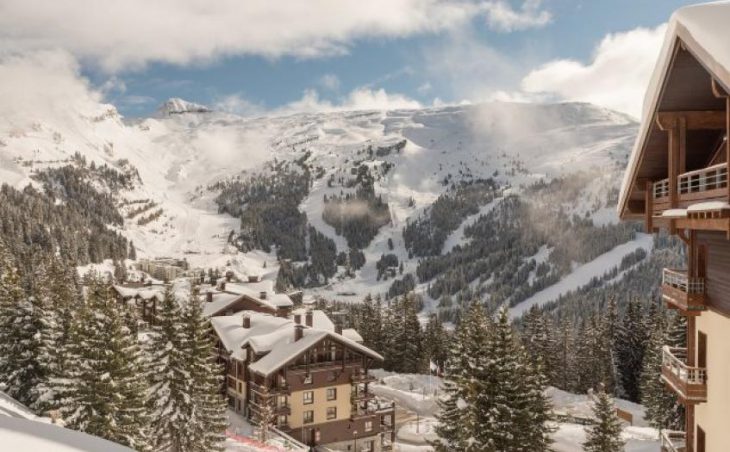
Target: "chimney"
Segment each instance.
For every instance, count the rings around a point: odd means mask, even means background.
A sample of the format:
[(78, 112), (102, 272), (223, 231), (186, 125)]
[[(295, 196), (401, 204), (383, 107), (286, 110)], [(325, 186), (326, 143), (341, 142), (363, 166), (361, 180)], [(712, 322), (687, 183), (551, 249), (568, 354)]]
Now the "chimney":
[(313, 326), (313, 315), (312, 311), (307, 311), (305, 315), (305, 320), (306, 326), (311, 327)]
[(302, 339), (303, 335), (303, 331), (304, 327), (302, 325), (298, 324), (296, 325), (295, 326), (295, 338), (294, 336), (295, 341)]
[(251, 320), (249, 315), (244, 315), (243, 318), (243, 327), (247, 329), (251, 328)]
[(335, 333), (341, 335), (342, 335), (342, 325), (338, 323), (338, 324), (335, 325)]
[(260, 295), (260, 299), (264, 300), (267, 299), (267, 292), (265, 291), (261, 291), (259, 295)]
[(294, 317), (294, 321), (296, 325), (301, 325), (301, 314), (295, 314)]
[(211, 291), (207, 291), (209, 292), (206, 292), (206, 300), (209, 304), (210, 303), (213, 301), (213, 293)]

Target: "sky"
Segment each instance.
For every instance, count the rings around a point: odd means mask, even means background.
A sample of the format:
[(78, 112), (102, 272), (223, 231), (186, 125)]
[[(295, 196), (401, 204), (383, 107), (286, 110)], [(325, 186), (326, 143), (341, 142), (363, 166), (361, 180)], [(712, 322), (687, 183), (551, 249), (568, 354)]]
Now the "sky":
[(675, 9), (696, 2), (684, 0), (221, 0), (127, 0), (120, 2), (93, 0), (3, 0), (0, 4), (0, 76), (22, 72), (7, 70), (10, 65), (24, 64), (24, 83), (33, 82), (32, 65), (43, 66), (45, 84), (52, 73), (76, 78), (127, 117), (151, 115), (168, 98), (177, 97), (241, 115), (259, 115), (330, 110), (412, 108), (501, 100), (530, 102), (573, 101), (591, 102), (638, 117), (643, 94), (662, 42), (668, 18)]

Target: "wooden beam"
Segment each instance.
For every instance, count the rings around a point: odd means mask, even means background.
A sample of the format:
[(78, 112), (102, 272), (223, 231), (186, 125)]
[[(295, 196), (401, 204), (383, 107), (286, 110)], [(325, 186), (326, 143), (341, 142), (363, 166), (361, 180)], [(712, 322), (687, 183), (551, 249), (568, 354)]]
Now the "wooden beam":
[(716, 98), (724, 98), (729, 97), (727, 93), (724, 89), (716, 80), (717, 79), (712, 78), (711, 81), (711, 86), (713, 94)]
[(669, 194), (670, 208), (676, 208), (678, 203), (678, 175), (680, 174), (679, 167), (680, 139), (680, 132), (678, 127), (675, 127), (669, 130), (668, 155), (668, 167), (669, 189)]
[(686, 118), (686, 128), (690, 130), (725, 130), (727, 125), (726, 122), (726, 112), (720, 111), (709, 110), (707, 111), (686, 111), (658, 112), (656, 115), (656, 122), (659, 128), (664, 131), (668, 131), (679, 126), (679, 118)]
[(646, 233), (651, 234), (653, 231), (653, 191), (652, 189), (653, 185), (651, 181), (646, 181), (645, 184), (646, 189), (645, 192), (645, 227)]
[(687, 171), (686, 166), (686, 147), (687, 125), (687, 121), (686, 117), (680, 117), (678, 121), (679, 135), (679, 153), (678, 157), (679, 161), (679, 173), (682, 174)]

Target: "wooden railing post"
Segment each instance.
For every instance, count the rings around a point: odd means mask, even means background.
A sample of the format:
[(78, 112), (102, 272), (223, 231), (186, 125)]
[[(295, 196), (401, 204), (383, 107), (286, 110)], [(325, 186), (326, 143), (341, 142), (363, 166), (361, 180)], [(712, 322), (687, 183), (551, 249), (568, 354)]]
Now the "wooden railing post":
[(645, 204), (645, 223), (646, 233), (651, 234), (653, 231), (653, 206), (654, 192), (653, 194), (654, 185), (651, 181), (647, 181), (645, 191), (646, 189)]

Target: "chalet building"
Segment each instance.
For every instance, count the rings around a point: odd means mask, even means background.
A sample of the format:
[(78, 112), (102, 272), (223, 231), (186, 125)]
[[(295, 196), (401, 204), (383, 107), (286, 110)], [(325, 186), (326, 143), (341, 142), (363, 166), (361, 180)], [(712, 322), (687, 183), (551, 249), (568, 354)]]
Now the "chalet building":
[(188, 263), (184, 260), (169, 258), (161, 258), (153, 260), (143, 259), (136, 263), (136, 268), (139, 270), (149, 274), (155, 278), (164, 281), (171, 281), (184, 275), (188, 268)]
[(666, 231), (678, 237), (686, 246), (687, 268), (664, 269), (662, 279), (662, 299), (687, 319), (687, 348), (663, 348), (662, 378), (670, 390), (675, 392), (686, 408), (686, 430), (679, 432), (662, 431), (661, 444), (665, 452), (722, 452), (730, 450), (730, 429), (727, 422), (730, 415), (730, 186), (728, 182), (730, 152), (728, 133), (730, 123), (730, 2), (685, 7), (676, 12), (670, 22), (664, 46), (645, 98), (641, 128), (624, 178), (618, 209), (622, 219), (642, 219), (648, 232)]
[[(216, 287), (208, 286), (200, 286), (199, 295), (203, 302), (203, 312), (205, 316), (210, 317), (233, 314), (245, 310), (266, 313), (276, 316), (287, 317), (291, 314), (294, 304), (289, 296), (285, 294), (274, 293), (272, 289), (273, 285), (270, 281), (260, 281), (256, 283), (244, 283), (238, 284), (221, 281)], [(120, 304), (125, 304), (133, 308), (137, 311), (139, 318), (147, 322), (153, 322), (164, 296), (165, 289), (170, 284), (132, 283), (113, 285), (114, 291)], [(180, 302), (185, 301), (189, 295), (189, 288), (186, 284), (176, 289), (177, 280), (173, 285), (173, 289)]]
[(312, 447), (326, 447), (332, 450), (359, 452), (391, 450), (395, 435), (394, 426), (394, 404), (382, 402), (370, 392), (369, 384), (375, 380), (368, 372), (374, 362), (383, 360), (381, 356), (363, 345), (362, 339), (355, 330), (337, 328), (324, 312), (316, 310), (298, 310), (285, 317), (254, 311), (243, 311), (227, 316), (212, 317), (211, 322), (217, 341), (218, 356), (225, 369), (225, 392), (231, 408), (258, 424), (265, 423)]

